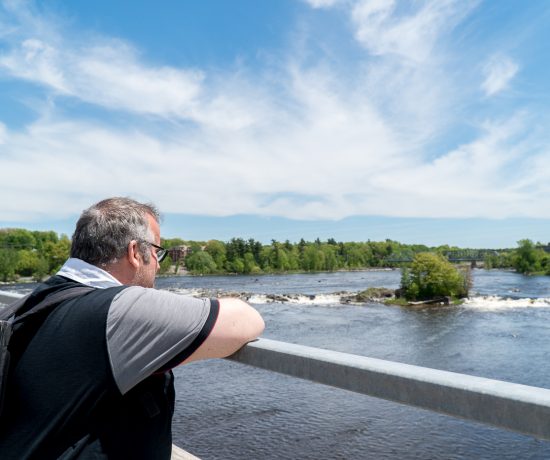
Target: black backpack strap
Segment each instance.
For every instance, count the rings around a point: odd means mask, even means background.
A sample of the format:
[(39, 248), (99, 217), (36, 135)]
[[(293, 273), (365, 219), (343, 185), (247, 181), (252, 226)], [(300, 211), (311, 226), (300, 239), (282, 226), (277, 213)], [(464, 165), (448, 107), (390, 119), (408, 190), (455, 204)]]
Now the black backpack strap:
[(40, 312), (43, 312), (48, 309), (57, 305), (66, 300), (77, 297), (91, 291), (96, 289), (88, 286), (75, 286), (50, 294), (42, 301), (37, 304), (21, 315), (17, 316), (18, 311), (22, 308), (25, 302), (19, 304), (20, 301), (15, 302), (20, 305), (15, 305), (15, 317), (14, 324), (20, 323), (30, 316)]
[[(8, 371), (10, 366), (11, 356), (9, 346), (14, 328), (23, 324), (24, 320), (34, 315), (41, 319), (62, 302), (80, 296), (95, 289), (82, 284), (52, 293), (19, 316), (18, 313), (26, 308), (28, 300), (33, 297), (28, 295), (11, 304), (0, 312), (0, 416), (2, 412), (5, 393), (7, 382)], [(41, 312), (45, 315), (36, 315)]]
[(16, 315), (19, 310), (23, 307), (31, 295), (29, 294), (17, 300), (4, 307), (0, 311), (0, 321), (4, 321), (9, 319)]

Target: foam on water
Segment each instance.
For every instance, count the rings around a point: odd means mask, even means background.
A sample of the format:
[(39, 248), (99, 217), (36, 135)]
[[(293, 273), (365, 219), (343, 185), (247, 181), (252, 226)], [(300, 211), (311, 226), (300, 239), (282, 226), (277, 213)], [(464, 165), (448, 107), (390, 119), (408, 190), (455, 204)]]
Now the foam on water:
[(276, 295), (254, 294), (249, 297), (248, 301), (253, 304), (280, 303), (284, 303), (302, 305), (341, 305), (341, 294), (327, 294), (311, 295), (289, 294)]
[(198, 297), (213, 297), (209, 293), (204, 290), (198, 289), (175, 288), (174, 288), (171, 288), (166, 290), (176, 293), (187, 296)]
[[(262, 294), (242, 292), (238, 293), (232, 292), (213, 291), (201, 289), (172, 289), (172, 291), (187, 295), (198, 297), (238, 297), (252, 304), (260, 304), (279, 303), (299, 305), (321, 306), (340, 305), (344, 303), (357, 303), (348, 301), (343, 302), (342, 297), (349, 297), (357, 293), (349, 292), (341, 292), (315, 295), (299, 294)], [(461, 307), (483, 311), (493, 311), (524, 308), (550, 308), (550, 298), (515, 298), (489, 295), (483, 296), (478, 295), (465, 299)], [(364, 302), (358, 302), (357, 305), (364, 305)]]
[[(281, 294), (238, 292), (232, 292), (220, 290), (199, 288), (171, 288), (170, 291), (189, 296), (214, 298), (225, 297), (238, 297), (252, 304), (263, 304), (278, 303), (298, 305), (323, 306), (350, 304), (364, 305), (364, 302), (355, 302), (351, 300), (355, 292), (338, 292), (313, 295), (305, 294)], [(530, 298), (506, 297), (494, 295), (475, 295), (464, 300), (461, 307), (481, 311), (492, 311), (530, 308), (550, 308), (550, 297)], [(6, 289), (5, 292), (24, 294), (24, 289)]]
[(311, 295), (305, 294), (274, 294), (239, 292), (229, 292), (198, 289), (185, 289), (178, 288), (169, 290), (184, 295), (199, 297), (207, 297), (211, 298), (216, 297), (238, 297), (252, 304), (259, 304), (280, 303), (300, 305), (321, 305), (325, 306), (332, 305), (342, 305), (341, 297), (345, 294), (351, 294), (342, 292), (336, 293)]
[(491, 311), (524, 308), (546, 308), (550, 307), (550, 298), (509, 298), (497, 296), (474, 296), (466, 299), (463, 304), (464, 307), (480, 310)]

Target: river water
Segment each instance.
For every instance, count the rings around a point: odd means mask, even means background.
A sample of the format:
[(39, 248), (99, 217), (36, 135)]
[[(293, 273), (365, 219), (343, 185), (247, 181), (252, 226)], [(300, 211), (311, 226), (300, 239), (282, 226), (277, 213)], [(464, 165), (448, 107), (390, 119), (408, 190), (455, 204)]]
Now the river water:
[[(263, 336), (267, 338), (530, 385), (550, 388), (550, 277), (527, 277), (510, 272), (474, 270), (472, 295), (464, 305), (414, 309), (371, 303), (360, 305), (340, 304), (338, 291), (357, 292), (372, 286), (394, 288), (399, 285), (400, 271), (344, 272), (302, 275), (182, 277), (160, 278), (156, 287), (197, 295), (214, 295), (226, 292), (244, 293), (264, 317), (267, 326)], [(348, 459), (550, 459), (550, 443), (525, 436), (325, 386), (222, 360), (212, 360), (175, 368), (177, 403), (174, 419), (174, 442), (202, 459)], [(287, 302), (273, 302), (269, 297), (286, 294)]]

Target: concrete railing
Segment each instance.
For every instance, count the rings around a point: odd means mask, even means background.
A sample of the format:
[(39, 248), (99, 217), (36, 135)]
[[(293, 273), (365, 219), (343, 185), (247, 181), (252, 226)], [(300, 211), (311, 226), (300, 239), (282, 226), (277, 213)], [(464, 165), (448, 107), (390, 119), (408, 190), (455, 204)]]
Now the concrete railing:
[[(235, 354), (225, 359), (359, 393), (498, 427), (543, 439), (550, 440), (550, 390), (546, 389), (393, 362), (266, 339), (260, 339), (248, 344)], [(0, 291), (0, 302), (8, 303), (21, 296)]]
[(494, 426), (544, 439), (550, 440), (550, 390), (546, 389), (405, 364), (265, 339), (260, 339), (249, 344), (227, 359), (264, 369), (363, 394)]

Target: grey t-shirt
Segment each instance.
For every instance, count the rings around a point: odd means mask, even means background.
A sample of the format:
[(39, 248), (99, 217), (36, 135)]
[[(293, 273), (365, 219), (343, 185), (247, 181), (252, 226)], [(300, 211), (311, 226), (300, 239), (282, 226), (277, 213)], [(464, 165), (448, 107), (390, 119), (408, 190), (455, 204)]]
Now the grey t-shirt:
[(205, 325), (210, 313), (211, 303), (208, 299), (198, 299), (169, 292), (135, 286), (131, 286), (120, 292), (113, 300), (107, 318), (106, 337), (108, 352), (114, 378), (121, 393), (125, 393), (142, 380), (164, 366), (184, 351), (197, 337)]

